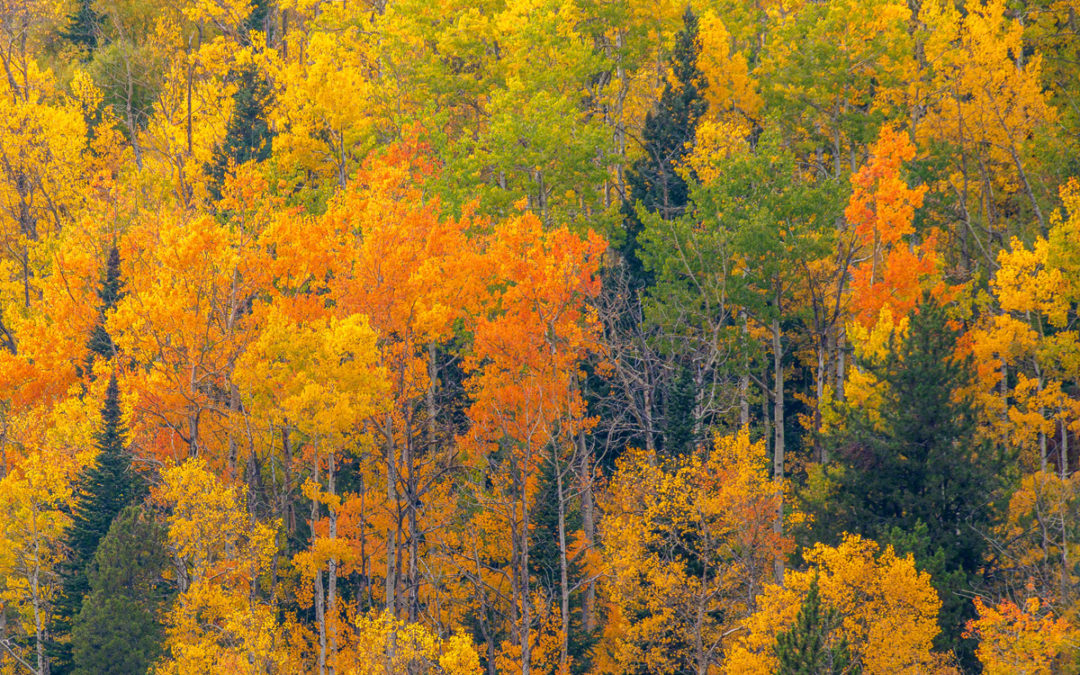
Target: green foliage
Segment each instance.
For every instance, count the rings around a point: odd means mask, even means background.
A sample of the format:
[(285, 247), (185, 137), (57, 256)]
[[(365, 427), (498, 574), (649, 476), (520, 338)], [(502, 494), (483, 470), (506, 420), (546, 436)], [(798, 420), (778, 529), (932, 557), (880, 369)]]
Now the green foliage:
[(845, 637), (838, 640), (830, 640), (833, 634), (841, 625), (842, 619), (836, 609), (822, 604), (817, 578), (814, 577), (794, 625), (788, 630), (777, 635), (775, 651), (779, 664), (778, 675), (843, 675), (861, 672), (857, 664), (852, 663), (852, 656)]
[(626, 233), (621, 252), (633, 279), (638, 281), (637, 285), (650, 285), (651, 275), (639, 258), (640, 240), (645, 225), (636, 209), (670, 220), (683, 214), (689, 202), (689, 186), (678, 170), (693, 147), (697, 124), (708, 107), (703, 95), (704, 79), (697, 65), (698, 49), (698, 19), (688, 5), (684, 18), (684, 29), (678, 33), (671, 61), (674, 78), (668, 80), (654, 110), (647, 114), (642, 134), (644, 153), (626, 173), (629, 195), (623, 210)]
[(62, 31), (61, 36), (81, 49), (87, 57), (97, 48), (102, 17), (93, 7), (94, 0), (78, 0), (75, 10), (69, 17), (67, 27)]
[(105, 314), (115, 308), (122, 295), (122, 281), (120, 275), (120, 259), (118, 249), (113, 245), (110, 249), (103, 281), (98, 293), (101, 304), (99, 308), (99, 319), (93, 330), (88, 346), (92, 353), (90, 359), (95, 354), (105, 359), (113, 358), (115, 351), (115, 346), (111, 337), (104, 327)]
[(146, 673), (160, 653), (164, 634), (161, 614), (173, 594), (171, 584), (163, 577), (169, 562), (166, 545), (166, 529), (140, 506), (129, 506), (117, 516), (105, 537), (101, 541), (88, 572), (88, 592), (72, 628), (73, 672), (77, 675), (133, 675)]
[(70, 643), (59, 641), (61, 637), (70, 635), (71, 628), (82, 607), (83, 600), (89, 589), (88, 569), (100, 542), (108, 532), (115, 517), (127, 506), (140, 498), (144, 490), (143, 481), (131, 469), (131, 456), (125, 446), (125, 433), (119, 401), (119, 391), (115, 376), (109, 380), (102, 412), (102, 427), (97, 436), (98, 455), (93, 463), (82, 472), (77, 481), (71, 516), (72, 520), (64, 541), (66, 557), (59, 567), (62, 596), (57, 600), (51, 633), (59, 639), (50, 646), (53, 674), (70, 673), (72, 654)]
[(928, 297), (912, 315), (908, 336), (879, 364), (865, 364), (881, 379), (884, 397), (881, 428), (875, 427), (863, 410), (848, 410), (847, 429), (830, 439), (843, 471), (835, 474), (838, 485), (835, 499), (817, 519), (831, 529), (856, 532), (913, 554), (919, 567), (930, 572), (943, 604), (940, 620), (943, 631), (940, 647), (960, 648), (961, 656), (971, 659), (972, 644), (960, 645), (964, 621), (974, 617), (970, 591), (978, 585), (993, 511), (991, 502), (1000, 485), (995, 472), (996, 458), (988, 444), (976, 440), (976, 410), (973, 400), (963, 391), (972, 379), (971, 360), (955, 358), (958, 333), (950, 325), (943, 307)]
[(683, 366), (678, 377), (671, 386), (668, 393), (665, 412), (665, 429), (662, 443), (664, 452), (669, 456), (687, 455), (693, 452), (698, 440), (695, 436), (696, 389), (692, 372), (689, 367)]
[(642, 133), (644, 154), (627, 173), (627, 180), (630, 190), (630, 202), (668, 219), (678, 216), (684, 211), (689, 201), (688, 185), (678, 170), (685, 158), (692, 151), (697, 123), (708, 108), (702, 92), (705, 85), (703, 75), (697, 65), (698, 47), (698, 19), (688, 5), (684, 18), (684, 29), (678, 33), (671, 59), (673, 79), (667, 82), (655, 109), (647, 115)]

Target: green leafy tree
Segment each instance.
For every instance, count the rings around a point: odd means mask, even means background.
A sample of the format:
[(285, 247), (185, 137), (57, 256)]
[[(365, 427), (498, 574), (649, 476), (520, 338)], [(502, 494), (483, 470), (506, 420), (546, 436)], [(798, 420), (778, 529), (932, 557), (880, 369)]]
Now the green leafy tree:
[[(777, 135), (768, 131), (761, 136), (754, 150), (734, 154), (721, 164), (717, 179), (694, 190), (692, 206), (684, 216), (669, 221), (655, 216), (647, 217), (642, 256), (655, 281), (645, 300), (645, 317), (660, 337), (660, 349), (693, 366), (698, 389), (695, 424), (706, 427), (727, 411), (748, 406), (751, 369), (772, 375), (757, 379), (766, 402), (771, 401), (774, 476), (784, 478), (787, 429), (792, 419), (785, 396), (793, 342), (807, 321), (805, 298), (813, 262), (829, 256), (833, 250), (836, 208), (835, 181), (810, 181)], [(769, 335), (770, 363), (755, 362), (766, 350), (752, 349), (745, 326), (755, 325)]]
[(170, 562), (166, 545), (166, 529), (140, 506), (128, 506), (117, 516), (104, 539), (100, 543), (87, 575), (90, 588), (72, 628), (73, 672), (77, 675), (133, 675), (146, 673), (161, 652), (165, 629), (159, 618), (174, 590), (163, 574)]

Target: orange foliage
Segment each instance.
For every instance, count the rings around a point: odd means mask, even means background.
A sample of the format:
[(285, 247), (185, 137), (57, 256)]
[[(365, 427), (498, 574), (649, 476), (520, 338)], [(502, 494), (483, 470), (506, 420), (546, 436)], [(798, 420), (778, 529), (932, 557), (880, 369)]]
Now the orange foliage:
[(1018, 672), (1027, 675), (1040, 675), (1054, 673), (1075, 672), (1075, 658), (1080, 651), (1080, 630), (1065, 619), (1055, 618), (1049, 613), (1040, 611), (1040, 601), (1035, 598), (1028, 599), (1023, 609), (1009, 600), (988, 607), (978, 596), (975, 601), (978, 618), (968, 622), (968, 635), (979, 640), (977, 654), (987, 675), (1011, 675)]
[(875, 324), (883, 307), (889, 306), (895, 316), (904, 316), (920, 302), (924, 290), (931, 289), (938, 298), (946, 291), (942, 283), (934, 280), (939, 264), (937, 251), (938, 235), (931, 230), (919, 244), (911, 241), (915, 234), (913, 224), (915, 210), (922, 206), (927, 187), (910, 188), (901, 176), (901, 165), (915, 157), (915, 148), (907, 137), (890, 127), (885, 127), (871, 149), (871, 160), (852, 177), (853, 192), (845, 212), (845, 217), (854, 228), (854, 236), (858, 239), (863, 259), (852, 271), (851, 306), (855, 319), (868, 329)]

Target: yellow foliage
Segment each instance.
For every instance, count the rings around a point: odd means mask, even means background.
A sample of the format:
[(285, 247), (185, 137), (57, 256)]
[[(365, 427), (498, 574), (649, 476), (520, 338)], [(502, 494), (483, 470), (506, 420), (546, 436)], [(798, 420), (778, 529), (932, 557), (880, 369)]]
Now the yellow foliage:
[(605, 497), (606, 518), (601, 531), (609, 577), (604, 592), (621, 619), (609, 626), (600, 649), (600, 672), (623, 673), (644, 667), (654, 672), (716, 668), (734, 626), (753, 610), (753, 600), (772, 573), (774, 558), (785, 554), (791, 542), (773, 529), (782, 488), (771, 479), (764, 442), (750, 442), (748, 429), (731, 436), (716, 436), (713, 448), (662, 467), (654, 453), (631, 449), (621, 458)]
[(311, 436), (337, 436), (357, 427), (360, 422), (380, 409), (388, 388), (385, 371), (380, 366), (375, 333), (363, 315), (355, 314), (342, 318), (328, 317), (299, 321), (287, 316), (276, 305), (262, 307), (262, 330), (239, 360), (234, 378), (270, 416), (289, 421)]
[(386, 673), (421, 672), (438, 672), (447, 675), (474, 675), (481, 672), (479, 657), (471, 640), (461, 630), (446, 638), (441, 638), (419, 623), (406, 623), (385, 613), (358, 617), (356, 624), (357, 630), (354, 666), (348, 671), (363, 675), (382, 675)]
[[(875, 324), (870, 329), (858, 322), (850, 322), (847, 326), (847, 334), (852, 344), (857, 358), (867, 360), (873, 363), (881, 363), (885, 358), (906, 336), (909, 324), (909, 316), (895, 318), (890, 305), (883, 305), (880, 310)], [(844, 391), (845, 399), (842, 405), (852, 409), (865, 411), (875, 426), (882, 422), (881, 412), (884, 401), (882, 384), (874, 374), (860, 367), (853, 367), (848, 373)], [(823, 424), (837, 424), (841, 416), (835, 413), (835, 404), (823, 414)]]
[(162, 471), (163, 484), (155, 496), (169, 507), (168, 545), (182, 566), (180, 578), (181, 594), (167, 616), (166, 658), (154, 671), (162, 675), (223, 672), (260, 673), (272, 669), (286, 672), (296, 668), (285, 641), (289, 631), (279, 620), (277, 608), (258, 599), (257, 590), (260, 577), (268, 571), (277, 552), (275, 528), (251, 518), (239, 487), (227, 485), (209, 471), (205, 462), (196, 458)]
[(890, 546), (882, 552), (875, 542), (848, 534), (837, 548), (818, 544), (806, 554), (807, 571), (786, 571), (783, 586), (769, 584), (757, 601), (757, 611), (741, 623), (746, 632), (738, 637), (724, 665), (727, 672), (733, 674), (774, 673), (777, 667), (773, 649), (778, 635), (794, 623), (813, 579), (817, 579), (823, 604), (834, 608), (843, 620), (838, 633), (846, 639), (853, 657), (869, 675), (885, 675), (901, 673), (952, 673), (941, 656), (931, 652), (932, 642), (938, 632), (937, 615), (941, 604), (927, 573), (917, 571), (911, 556), (899, 557)]
[(1054, 472), (1035, 472), (1024, 476), (1018, 488), (1011, 497), (1005, 522), (1000, 525), (996, 538), (1003, 543), (1000, 554), (1008, 561), (1004, 575), (1010, 587), (1026, 589), (1035, 594), (1059, 615), (1075, 623), (1080, 617), (1080, 577), (1070, 562), (1080, 555), (1080, 534), (1076, 527), (1080, 513), (1080, 473), (1064, 479)]
[(1077, 672), (1076, 658), (1080, 650), (1080, 630), (1074, 624), (1040, 610), (1041, 604), (1037, 598), (1029, 598), (1022, 609), (1008, 600), (989, 607), (981, 598), (975, 598), (975, 604), (979, 617), (968, 624), (968, 634), (979, 640), (977, 655), (987, 675), (1045, 675)]
[[(58, 580), (52, 572), (53, 567), (64, 555), (58, 545), (71, 519), (67, 512), (72, 492), (73, 468), (70, 461), (47, 451), (36, 450), (28, 454), (19, 465), (0, 480), (0, 607), (6, 612), (11, 632), (20, 637), (20, 642), (26, 646), (44, 637), (49, 619), (49, 607), (59, 590)], [(28, 661), (34, 661), (32, 649), (16, 647), (16, 654)], [(0, 655), (0, 668), (7, 662), (7, 653)]]

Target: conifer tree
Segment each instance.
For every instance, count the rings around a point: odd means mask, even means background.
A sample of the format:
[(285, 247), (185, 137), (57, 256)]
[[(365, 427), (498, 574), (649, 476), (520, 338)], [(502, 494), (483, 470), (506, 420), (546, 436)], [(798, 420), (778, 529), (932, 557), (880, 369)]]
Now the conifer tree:
[(98, 39), (102, 17), (93, 7), (93, 0), (78, 0), (75, 10), (69, 17), (66, 29), (61, 33), (62, 37), (83, 50), (85, 59), (98, 47)]
[(631, 204), (639, 202), (646, 211), (657, 213), (666, 219), (675, 218), (684, 211), (689, 199), (687, 183), (676, 169), (692, 150), (698, 121), (706, 111), (707, 105), (703, 95), (704, 77), (698, 66), (698, 19), (689, 6), (684, 15), (684, 28), (677, 35), (671, 59), (674, 81), (667, 82), (655, 109), (647, 115), (643, 131), (645, 155), (634, 163), (627, 176)]
[(837, 448), (842, 472), (838, 474), (839, 493), (820, 522), (895, 546), (898, 551), (912, 553), (919, 567), (930, 573), (942, 601), (938, 647), (955, 649), (963, 662), (973, 662), (973, 644), (961, 638), (965, 622), (973, 618), (972, 589), (978, 586), (993, 510), (991, 505), (1000, 484), (995, 469), (996, 457), (988, 445), (977, 440), (975, 403), (965, 391), (973, 378), (971, 359), (956, 356), (958, 335), (940, 304), (928, 296), (911, 316), (907, 338), (890, 350), (883, 364), (871, 367), (883, 385), (882, 424), (876, 424), (862, 411), (852, 411)]
[(690, 368), (683, 366), (680, 370), (680, 375), (670, 388), (667, 399), (665, 414), (665, 429), (662, 441), (664, 451), (669, 457), (688, 454), (694, 451), (696, 445), (695, 430), (695, 385)]
[(104, 324), (106, 313), (114, 308), (122, 295), (122, 282), (120, 276), (120, 259), (118, 249), (113, 245), (110, 250), (107, 261), (104, 279), (98, 294), (101, 304), (99, 310), (99, 319), (94, 328), (88, 346), (91, 353), (90, 358), (95, 354), (107, 360), (115, 355), (115, 346), (111, 337), (105, 329)]
[[(233, 98), (234, 106), (222, 144), (218, 147), (207, 169), (211, 180), (209, 185), (211, 196), (216, 200), (220, 199), (226, 176), (232, 168), (250, 162), (260, 162), (270, 158), (273, 134), (268, 123), (268, 114), (272, 93), (267, 77), (252, 63), (233, 74), (238, 84)], [(264, 32), (270, 4), (265, 0), (256, 0), (243, 26), (249, 33), (242, 37), (246, 42), (251, 32)]]
[[(554, 462), (545, 462), (540, 478), (540, 489), (531, 517), (529, 572), (545, 590), (546, 595), (558, 605), (561, 591), (561, 559), (559, 533), (559, 499), (563, 498), (563, 527), (568, 537), (581, 530), (583, 521), (578, 499), (568, 498), (573, 489), (566, 483), (574, 480), (572, 471), (564, 477), (563, 494), (560, 498)], [(583, 622), (583, 597), (581, 581), (585, 573), (581, 559), (567, 552), (566, 568), (570, 595), (570, 625), (568, 633), (568, 652), (571, 658), (571, 672), (575, 674), (588, 672), (591, 663), (590, 652), (598, 637), (586, 631)]]
[(66, 534), (64, 544), (67, 555), (59, 567), (62, 595), (57, 601), (50, 633), (54, 638), (50, 648), (53, 674), (71, 673), (72, 657), (70, 634), (74, 620), (78, 615), (89, 586), (87, 572), (100, 542), (107, 533), (115, 517), (127, 506), (141, 497), (144, 487), (141, 480), (131, 469), (131, 457), (125, 446), (125, 433), (120, 406), (118, 385), (114, 374), (110, 379), (102, 412), (102, 426), (96, 437), (98, 454), (93, 463), (82, 471), (75, 486), (71, 516), (72, 522)]
[(778, 674), (783, 675), (844, 675), (861, 671), (853, 664), (849, 647), (844, 637), (829, 645), (829, 636), (841, 623), (841, 618), (833, 607), (822, 606), (817, 578), (811, 580), (807, 596), (801, 607), (794, 626), (778, 635), (775, 650), (779, 665)]
[(146, 673), (161, 652), (165, 629), (160, 620), (161, 611), (173, 592), (163, 573), (170, 563), (167, 553), (165, 528), (141, 507), (132, 505), (125, 508), (114, 520), (107, 534), (101, 541), (87, 573), (88, 591), (72, 629), (73, 671), (76, 675), (139, 675)]
[(272, 146), (272, 134), (267, 119), (267, 113), (271, 97), (270, 87), (264, 75), (252, 66), (247, 66), (237, 75), (238, 88), (233, 98), (234, 108), (228, 123), (224, 140), (218, 148), (207, 170), (210, 177), (210, 193), (215, 200), (220, 199), (226, 176), (232, 168), (248, 162), (260, 162), (269, 158)]
[(640, 245), (638, 239), (643, 226), (635, 210), (639, 204), (644, 210), (669, 220), (683, 214), (689, 199), (688, 185), (677, 169), (693, 148), (698, 122), (708, 107), (703, 94), (704, 77), (698, 66), (698, 20), (689, 5), (684, 15), (684, 29), (677, 34), (671, 61), (674, 79), (666, 83), (655, 109), (647, 114), (642, 134), (644, 153), (627, 172), (628, 195), (623, 207), (626, 234), (621, 253), (632, 277), (642, 285), (648, 285), (649, 276), (637, 254)]

